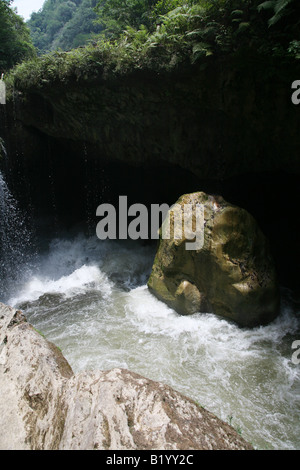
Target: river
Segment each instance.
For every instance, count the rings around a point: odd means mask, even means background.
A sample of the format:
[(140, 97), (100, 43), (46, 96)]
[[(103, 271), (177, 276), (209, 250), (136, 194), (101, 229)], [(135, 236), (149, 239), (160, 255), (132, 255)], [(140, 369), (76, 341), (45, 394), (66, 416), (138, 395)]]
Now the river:
[(106, 370), (116, 367), (126, 368), (152, 379), (166, 383), (194, 400), (234, 427), (247, 440), (257, 449), (300, 449), (300, 365), (292, 361), (292, 342), (300, 338), (299, 310), (291, 300), (291, 292), (283, 289), (281, 314), (271, 325), (250, 329), (243, 329), (228, 321), (209, 313), (190, 316), (181, 316), (156, 299), (146, 287), (156, 248), (129, 241), (101, 241), (95, 236), (87, 236), (81, 233), (62, 233), (53, 238), (49, 236), (39, 240), (34, 260), (1, 297), (1, 301), (22, 309), (33, 326), (59, 347), (75, 372), (88, 369), (101, 369)]

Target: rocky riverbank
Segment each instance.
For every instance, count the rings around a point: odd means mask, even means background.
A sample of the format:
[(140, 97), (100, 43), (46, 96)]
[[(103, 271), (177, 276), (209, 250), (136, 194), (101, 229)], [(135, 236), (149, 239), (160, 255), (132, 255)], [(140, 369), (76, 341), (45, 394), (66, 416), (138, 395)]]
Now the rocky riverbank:
[(86, 450), (90, 449), (125, 450), (155, 449), (166, 450), (214, 450), (218, 449), (241, 450), (249, 450), (253, 448), (232, 427), (192, 401), (164, 384), (155, 382), (124, 369), (116, 369), (108, 371), (88, 371), (75, 374), (59, 349), (47, 340), (29, 324), (21, 311), (0, 304), (0, 449), (37, 450)]

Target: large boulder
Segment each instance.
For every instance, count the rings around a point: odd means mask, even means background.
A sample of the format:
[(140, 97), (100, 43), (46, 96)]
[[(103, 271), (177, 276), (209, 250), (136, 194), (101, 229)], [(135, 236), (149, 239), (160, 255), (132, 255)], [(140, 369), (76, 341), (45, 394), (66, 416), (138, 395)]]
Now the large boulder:
[(152, 381), (139, 375), (123, 369), (114, 369), (110, 371), (98, 371), (82, 372), (75, 375), (59, 349), (47, 340), (27, 322), (22, 312), (0, 304), (0, 449), (5, 450), (139, 450), (143, 449), (176, 450), (193, 449), (197, 450), (216, 449), (241, 450), (253, 448), (232, 427), (195, 403), (166, 385)]
[[(152, 271), (147, 285), (153, 294), (181, 314), (192, 314), (198, 312), (210, 312), (227, 318), (244, 327), (251, 327), (269, 323), (278, 315), (280, 298), (276, 272), (267, 240), (259, 228), (254, 218), (245, 210), (227, 202), (220, 196), (214, 196), (199, 192), (182, 196), (170, 210), (160, 230), (160, 240)], [(189, 232), (184, 230), (186, 220), (193, 221)], [(192, 229), (196, 235), (195, 246), (191, 246)], [(200, 207), (202, 211), (202, 223), (196, 212)], [(182, 217), (182, 226), (176, 222)], [(187, 219), (182, 216), (185, 211)]]

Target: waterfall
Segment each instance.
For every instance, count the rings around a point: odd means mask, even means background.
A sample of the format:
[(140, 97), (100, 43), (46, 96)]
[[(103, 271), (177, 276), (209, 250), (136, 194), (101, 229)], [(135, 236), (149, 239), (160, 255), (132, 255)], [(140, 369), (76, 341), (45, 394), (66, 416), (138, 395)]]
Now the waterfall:
[(17, 202), (10, 191), (3, 175), (0, 170), (0, 301), (5, 301), (6, 296), (13, 284), (18, 282), (26, 273), (29, 267), (29, 262), (32, 255), (32, 234), (27, 227), (25, 214), (20, 209)]

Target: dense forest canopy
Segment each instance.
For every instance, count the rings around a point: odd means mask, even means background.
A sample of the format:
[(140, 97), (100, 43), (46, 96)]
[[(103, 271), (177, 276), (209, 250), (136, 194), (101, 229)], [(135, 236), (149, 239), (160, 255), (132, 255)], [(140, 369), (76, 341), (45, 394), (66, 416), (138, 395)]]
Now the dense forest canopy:
[[(300, 59), (300, 0), (99, 0), (46, 0), (42, 9), (37, 13), (33, 14), (29, 22), (34, 42), (41, 52), (51, 49), (51, 53), (22, 64), (14, 70), (9, 78), (10, 82), (17, 80), (19, 88), (38, 85), (54, 79), (66, 81), (71, 77), (95, 77), (104, 70), (108, 73), (125, 73), (132, 68), (158, 70), (174, 68), (183, 63), (196, 63), (207, 58), (234, 55), (247, 62), (251, 57), (273, 58), (294, 61)], [(14, 20), (20, 22), (20, 29), (23, 35), (20, 42), (20, 31), (4, 35), (4, 43), (8, 44), (5, 55), (1, 54), (1, 61), (9, 60), (4, 58), (10, 56), (10, 66), (32, 52), (27, 29), (21, 20)], [(4, 27), (11, 28), (10, 18), (19, 18), (11, 11), (8, 0), (1, 0), (0, 4), (6, 15), (0, 17)], [(82, 49), (77, 46), (87, 41), (87, 45)]]
[(18, 63), (27, 58), (32, 58), (35, 54), (35, 50), (32, 43), (29, 30), (20, 16), (16, 14), (14, 10), (11, 7), (12, 0), (0, 0), (0, 72), (3, 73), (17, 63)]
[[(300, 53), (300, 2), (295, 0), (159, 0), (100, 0), (96, 7), (99, 17), (99, 22), (103, 25), (106, 36), (115, 38), (119, 36), (127, 29), (147, 29), (159, 40), (167, 41), (166, 34), (172, 40), (177, 40), (184, 35), (186, 40), (194, 39), (194, 52), (206, 51), (210, 53), (217, 50), (230, 51), (246, 46), (273, 54), (294, 54), (297, 58)], [(154, 35), (159, 24), (159, 34)]]
[(68, 50), (83, 45), (101, 32), (102, 28), (100, 24), (95, 23), (97, 16), (94, 10), (98, 0), (46, 0), (40, 11), (32, 14), (28, 24), (34, 44), (40, 53), (44, 53), (50, 51), (59, 49)]

